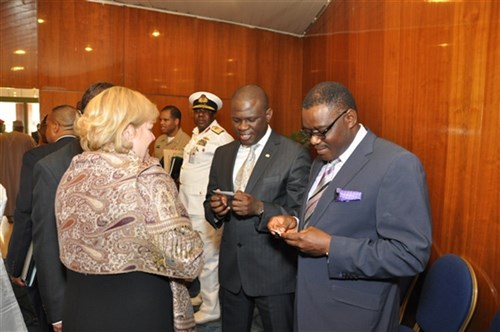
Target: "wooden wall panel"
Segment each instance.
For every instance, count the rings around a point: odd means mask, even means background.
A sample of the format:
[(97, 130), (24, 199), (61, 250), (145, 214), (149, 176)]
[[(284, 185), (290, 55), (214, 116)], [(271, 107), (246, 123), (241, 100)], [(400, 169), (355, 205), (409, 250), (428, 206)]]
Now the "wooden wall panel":
[[(145, 93), (171, 95), (176, 96), (186, 94), (186, 91), (194, 91), (194, 87), (197, 69), (195, 65), (196, 57), (203, 53), (206, 45), (198, 45), (197, 38), (196, 20), (186, 17), (162, 14), (158, 12), (130, 8), (126, 10), (125, 37), (125, 50), (123, 54), (125, 61), (125, 85), (132, 88), (139, 89)], [(156, 31), (160, 33), (156, 38), (151, 34)]]
[[(63, 1), (39, 0), (39, 16), (45, 19), (45, 23), (39, 27), (39, 54), (38, 61), (42, 64), (39, 71), (40, 89), (44, 91), (45, 101), (57, 102), (57, 96), (65, 96), (64, 92), (82, 93), (90, 83), (104, 80), (129, 87), (149, 96), (157, 96), (159, 100), (179, 100), (179, 106), (187, 121), (183, 121), (183, 128), (190, 133), (194, 125), (187, 98), (193, 91), (206, 90), (219, 94), (225, 105), (217, 117), (218, 121), (232, 134), (230, 115), (230, 99), (235, 90), (242, 85), (253, 83), (263, 86), (269, 95), (273, 109), (286, 110), (300, 107), (302, 86), (302, 41), (298, 38), (222, 23), (131, 8), (90, 3), (83, 0)], [(272, 123), (276, 130), (286, 135), (300, 127), (300, 114), (294, 113), (291, 117), (278, 113)], [(42, 112), (48, 112), (53, 105), (45, 105), (42, 100)], [(88, 44), (93, 47), (92, 53), (83, 50)], [(151, 34), (155, 29), (161, 34), (155, 38)], [(159, 126), (155, 126), (154, 133), (159, 134)], [(46, 96), (51, 92), (55, 93), (53, 98)]]
[(78, 91), (55, 91), (41, 90), (39, 95), (40, 111), (40, 117), (43, 118), (47, 114), (55, 107), (64, 104), (70, 105), (76, 107), (77, 103), (82, 97), (82, 92)]
[(471, 262), (476, 271), (479, 283), (479, 297), (478, 304), (469, 331), (486, 331), (495, 310), (499, 309), (500, 267), (497, 260), (500, 255), (499, 166), (500, 114), (500, 3), (493, 1), (434, 2), (420, 1), (380, 1), (376, 2), (339, 0), (332, 3), (304, 40), (304, 93), (314, 84), (323, 80), (334, 80), (346, 84), (356, 97), (362, 122), (379, 135), (390, 139), (416, 153), (422, 161), (427, 173), (433, 214), (434, 250), (433, 258), (451, 252), (464, 256)]
[[(117, 84), (123, 84), (123, 66), (124, 38), (123, 31), (124, 23), (123, 16), (124, 12), (116, 7), (87, 2), (82, 0), (74, 1), (64, 1), (38, 0), (38, 9), (39, 17), (44, 19), (45, 23), (39, 25), (38, 33), (39, 37), (38, 49), (39, 53), (39, 88), (43, 90), (85, 90), (91, 83), (99, 81), (107, 81)], [(93, 51), (86, 51), (86, 47), (91, 47)]]
[[(37, 46), (37, 31), (36, 0), (12, 0), (8, 1), (0, 1), (0, 86), (5, 87), (28, 88), (38, 87), (38, 69)], [(17, 50), (24, 50), (26, 54), (13, 54)], [(12, 67), (22, 67), (23, 70), (14, 71)]]
[(255, 57), (255, 53), (252, 49), (253, 42), (249, 29), (237, 26), (232, 26), (227, 24), (196, 19), (197, 33), (196, 50), (197, 56), (194, 65), (195, 69), (194, 78), (194, 90), (189, 92), (200, 91), (208, 91), (214, 93), (220, 97), (223, 102), (223, 106), (217, 115), (217, 121), (228, 131), (234, 136), (232, 130), (232, 125), (230, 117), (230, 99), (235, 90), (247, 82), (247, 58)]
[(273, 116), (271, 122), (271, 126), (279, 132), (288, 136), (293, 132), (301, 129), (301, 104), (303, 96), (299, 93), (302, 89), (302, 40), (294, 37), (284, 36), (263, 31), (256, 31), (257, 39), (256, 49), (257, 57), (257, 62), (255, 66), (257, 74), (257, 81), (268, 93), (269, 97), (269, 105), (273, 110)]
[(254, 68), (247, 68), (247, 58), (255, 57), (255, 41), (252, 30), (238, 26), (232, 26), (228, 24), (201, 20), (197, 20), (198, 29), (196, 50), (197, 54), (196, 62), (195, 83), (195, 90), (204, 90), (212, 88), (213, 92), (223, 99), (230, 99), (236, 88), (247, 83), (255, 79)]
[[(302, 59), (301, 41), (297, 38), (215, 22), (131, 8), (90, 3), (83, 0), (64, 1), (39, 0), (39, 16), (47, 21), (39, 27), (39, 62), (43, 64), (39, 71), (39, 88), (45, 92), (44, 100), (57, 102), (57, 96), (63, 96), (65, 91), (81, 93), (93, 82), (105, 80), (137, 90), (142, 93), (160, 98), (179, 100), (181, 110), (188, 121), (183, 121), (183, 128), (190, 133), (193, 125), (187, 98), (193, 91), (206, 90), (219, 94), (225, 105), (216, 118), (228, 131), (232, 132), (230, 117), (230, 99), (235, 90), (242, 85), (252, 83), (260, 84), (266, 89), (275, 108), (284, 109), (300, 104), (302, 85), (301, 81)], [(300, 116), (287, 117), (280, 114), (277, 130), (287, 135), (300, 126)], [(53, 105), (45, 105), (42, 100), (42, 112), (48, 112)], [(155, 38), (150, 34), (157, 29), (161, 35)], [(94, 46), (91, 53), (83, 49), (88, 45)], [(54, 98), (46, 97), (49, 92), (54, 92)], [(280, 78), (287, 84), (275, 84)], [(154, 133), (159, 134), (159, 126), (155, 126)]]
[[(348, 42), (349, 42), (349, 34), (345, 33), (348, 29), (349, 6), (339, 5), (337, 1), (333, 1), (329, 5), (328, 9), (312, 27), (305, 39), (303, 49), (304, 54), (303, 79), (303, 96), (315, 85), (320, 82), (330, 80), (334, 77), (340, 82), (347, 82), (349, 74), (350, 62)], [(335, 13), (336, 15), (330, 14)]]
[[(447, 150), (447, 164), (444, 190), (452, 195), (444, 203), (443, 210), (447, 212), (439, 233), (439, 240), (443, 243), (442, 247), (461, 252), (469, 258), (477, 269), (480, 286), (479, 316), (473, 325), (483, 329), (487, 326), (482, 315), (489, 316), (500, 306), (500, 298), (498, 292), (500, 288), (500, 267), (498, 263), (500, 255), (500, 238), (499, 225), (500, 221), (498, 161), (500, 129), (500, 106), (498, 94), (499, 89), (500, 53), (498, 32), (500, 16), (500, 5), (496, 2), (456, 4), (454, 12), (454, 21), (462, 24), (452, 26), (452, 65), (449, 79), (455, 83), (450, 90), (449, 126), (452, 130), (449, 136)], [(455, 241), (448, 234), (453, 230), (460, 234)]]

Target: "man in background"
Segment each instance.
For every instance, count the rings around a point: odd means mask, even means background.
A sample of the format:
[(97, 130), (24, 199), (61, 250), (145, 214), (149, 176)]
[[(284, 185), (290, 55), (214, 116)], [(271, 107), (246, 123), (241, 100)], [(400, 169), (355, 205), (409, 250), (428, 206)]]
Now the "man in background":
[[(211, 227), (206, 221), (203, 207), (210, 169), (215, 150), (220, 146), (233, 141), (232, 136), (216, 122), (216, 114), (223, 106), (222, 100), (214, 94), (208, 92), (200, 91), (192, 94), (189, 98), (194, 114), (195, 127), (189, 142), (184, 148), (183, 161), (180, 176), (180, 183), (179, 196), (181, 201), (187, 209), (195, 230), (199, 232), (204, 243), (204, 267), (199, 277), (201, 304), (199, 309), (195, 314), (195, 320), (197, 324), (203, 324), (220, 318), (220, 308), (218, 295), (219, 289), (218, 273), (219, 251), (221, 232)], [(197, 305), (195, 297), (193, 305)]]
[(175, 105), (166, 105), (160, 112), (160, 127), (162, 134), (156, 140), (154, 144), (154, 156), (161, 161), (164, 156), (164, 150), (166, 149), (183, 151), (184, 147), (188, 143), (190, 139), (189, 135), (184, 132), (181, 127), (181, 112)]
[[(82, 152), (79, 140), (77, 139), (42, 159), (34, 167), (33, 179), (34, 183), (32, 216), (33, 228), (33, 254), (37, 270), (37, 280), (42, 302), (48, 320), (52, 325), (54, 332), (62, 332), (62, 317), (64, 302), (64, 295), (66, 280), (66, 274), (64, 266), (60, 262), (54, 206), (55, 196), (59, 182), (74, 156)], [(90, 85), (83, 95), (81, 100), (78, 104), (81, 113), (93, 97), (114, 84), (104, 82), (99, 82)]]
[[(30, 135), (23, 133), (24, 127), (22, 121), (13, 121), (13, 132), (5, 132), (5, 125), (3, 121), (0, 121), (0, 183), (4, 185), (8, 199), (4, 214), (8, 222), (3, 225), (2, 244), (2, 256), (6, 257), (8, 253), (8, 248), (9, 242), (13, 228), (14, 215), (16, 198), (19, 187), (22, 164), (22, 159), (25, 152), (35, 147), (36, 143)], [(32, 306), (28, 295), (24, 288), (13, 285), (14, 291), (28, 323), (33, 321), (36, 315)]]
[(237, 90), (231, 99), (231, 118), (238, 140), (217, 149), (212, 162), (205, 204), (206, 219), (216, 229), (223, 229), (219, 267), (220, 297), (222, 313), (222, 331), (250, 331), (252, 324), (252, 315), (256, 306), (265, 331), (293, 331), (293, 312), (297, 254), (295, 249), (275, 240), (266, 227), (270, 217), (283, 214), (294, 216), (298, 215), (306, 184), (303, 180), (308, 177), (311, 160), (309, 153), (305, 147), (275, 132), (269, 125), (273, 114), (266, 92), (258, 85), (246, 85)]
[(16, 197), (19, 187), (19, 183), (22, 164), (22, 159), (25, 152), (35, 147), (36, 143), (30, 135), (23, 133), (24, 126), (22, 121), (13, 121), (13, 131), (9, 133), (4, 132), (0, 134), (0, 182), (5, 187), (8, 199), (4, 214), (8, 219), (10, 223), (12, 223), (14, 214)]
[[(47, 155), (57, 150), (75, 139), (73, 128), (73, 124), (77, 117), (77, 112), (74, 107), (67, 105), (61, 105), (52, 109), (47, 118), (47, 130), (46, 132), (48, 144), (37, 147), (28, 151), (24, 154), (20, 178), (20, 184), (16, 201), (16, 206), (14, 216), (14, 225), (12, 234), (10, 239), (7, 260), (7, 269), (11, 277), (12, 282), (19, 286), (23, 287), (27, 286), (26, 281), (20, 278), (26, 260), (31, 261), (31, 255), (27, 255), (32, 239), (32, 220), (31, 216), (32, 208), (33, 174), (34, 165), (41, 159)], [(39, 328), (43, 331), (52, 331), (52, 327), (48, 323), (42, 305), (37, 284), (36, 277), (33, 285), (28, 285), (28, 292), (38, 319)]]

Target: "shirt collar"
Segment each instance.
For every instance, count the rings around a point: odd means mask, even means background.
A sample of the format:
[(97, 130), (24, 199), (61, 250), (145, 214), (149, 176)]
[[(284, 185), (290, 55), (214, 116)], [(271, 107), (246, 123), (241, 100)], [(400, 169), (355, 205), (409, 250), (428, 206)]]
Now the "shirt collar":
[(56, 142), (64, 138), (69, 138), (67, 137), (76, 138), (76, 137), (75, 135), (67, 134), (68, 135), (63, 135), (58, 138), (57, 138), (55, 142)]
[(339, 157), (341, 163), (345, 163), (350, 156), (361, 142), (365, 136), (366, 136), (367, 132), (366, 128), (361, 124), (359, 124), (360, 127), (354, 139), (344, 153), (342, 153)]
[(213, 126), (218, 125), (218, 123), (216, 119), (214, 119), (207, 128), (200, 133), (198, 128), (197, 126), (192, 130), (193, 134), (198, 135), (202, 133), (205, 133), (209, 131)]
[[(270, 136), (272, 131), (271, 127), (268, 124), (267, 129), (265, 135), (257, 142), (253, 145), (259, 144), (258, 150), (261, 150), (266, 144), (269, 139)], [(241, 144), (240, 143), (240, 148), (249, 148), (249, 146), (245, 146)]]

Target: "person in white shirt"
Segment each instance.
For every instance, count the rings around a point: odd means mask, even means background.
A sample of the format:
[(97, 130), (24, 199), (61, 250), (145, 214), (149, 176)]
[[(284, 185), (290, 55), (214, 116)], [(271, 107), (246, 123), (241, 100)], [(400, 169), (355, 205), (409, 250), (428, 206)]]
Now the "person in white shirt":
[(221, 231), (213, 228), (206, 222), (203, 204), (205, 197), (210, 169), (215, 150), (219, 147), (233, 141), (233, 137), (222, 127), (218, 123), (216, 119), (216, 113), (221, 109), (223, 104), (221, 99), (213, 93), (201, 91), (192, 94), (189, 98), (194, 114), (194, 121), (196, 125), (193, 131), (191, 139), (184, 149), (183, 162), (180, 174), (180, 184), (179, 193), (180, 199), (188, 211), (194, 229), (200, 232), (204, 245), (204, 267), (199, 277), (200, 287), (201, 306), (195, 314), (195, 320), (197, 324), (201, 324), (220, 319), (218, 268)]

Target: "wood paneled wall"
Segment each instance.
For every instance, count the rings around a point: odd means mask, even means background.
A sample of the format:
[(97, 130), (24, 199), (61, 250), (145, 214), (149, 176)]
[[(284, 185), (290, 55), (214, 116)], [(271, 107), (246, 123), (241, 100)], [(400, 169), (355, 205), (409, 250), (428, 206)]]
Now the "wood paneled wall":
[(479, 284), (479, 297), (476, 311), (468, 331), (486, 331), (495, 310), (500, 307), (500, 215), (499, 211), (500, 97), (500, 1), (476, 1), (438, 2), (394, 0), (382, 1), (359, 1), (337, 0), (332, 2), (325, 13), (314, 25), (304, 42), (304, 69), (303, 84), (305, 93), (315, 84), (324, 80), (340, 81), (348, 86), (356, 97), (361, 121), (377, 134), (392, 140), (414, 152), (420, 157), (426, 170), (431, 198), (433, 221), (434, 258), (446, 253), (456, 253), (468, 259), (475, 269)]
[[(432, 207), (434, 236), (434, 257), (450, 252), (462, 255), (475, 267), (480, 287), (478, 306), (469, 331), (485, 331), (494, 312), (499, 307), (500, 267), (499, 159), (500, 139), (500, 2), (469, 0), (453, 2), (389, 0), (371, 1), (333, 0), (327, 10), (303, 39), (224, 24), (142, 10), (88, 3), (83, 0), (62, 1), (44, 0), (0, 0), (0, 86), (39, 87), (42, 113), (61, 103), (75, 103), (90, 83), (103, 80), (127, 86), (142, 92), (160, 107), (169, 103), (178, 105), (184, 113), (182, 124), (187, 133), (193, 128), (187, 98), (194, 90), (209, 90), (221, 96), (225, 105), (217, 118), (230, 131), (230, 96), (239, 85), (256, 82), (265, 88), (275, 111), (272, 125), (277, 131), (288, 134), (300, 127), (300, 105), (302, 97), (317, 82), (334, 79), (347, 85), (356, 97), (362, 122), (376, 133), (414, 151), (421, 159), (427, 172)], [(26, 25), (34, 32), (24, 42), (31, 50), (22, 61), (27, 65), (24, 72), (10, 72), (13, 61), (20, 58), (11, 55), (16, 42), (24, 38)], [(43, 18), (46, 23), (32, 25), (36, 17)], [(161, 33), (157, 38), (150, 36), (154, 29)], [(92, 52), (84, 51), (87, 46), (92, 47)]]
[[(187, 97), (194, 91), (204, 90), (216, 93), (223, 99), (224, 107), (217, 117), (219, 122), (232, 133), (230, 117), (230, 99), (235, 90), (240, 86), (251, 83), (259, 84), (269, 93), (271, 106), (275, 111), (271, 125), (286, 136), (300, 127), (300, 105), (302, 86), (302, 39), (225, 24), (144, 10), (90, 3), (83, 0), (65, 1), (38, 0), (38, 16), (45, 19), (45, 23), (39, 25), (38, 33), (39, 49), (39, 83), (42, 113), (48, 112), (55, 101), (50, 95), (82, 93), (90, 83), (104, 80), (140, 91), (162, 108), (165, 104), (176, 104), (184, 114), (182, 126), (189, 134), (194, 126)], [(289, 106), (294, 104), (297, 111), (290, 115)], [(157, 37), (152, 36), (153, 30), (161, 34)], [(153, 129), (159, 135), (159, 124)], [(92, 47), (92, 52), (85, 51), (85, 47)]]
[[(88, 85), (97, 81), (107, 81), (140, 91), (162, 108), (165, 104), (176, 104), (184, 114), (182, 126), (189, 134), (194, 126), (187, 97), (195, 91), (204, 90), (216, 93), (223, 99), (224, 107), (217, 117), (219, 122), (232, 133), (230, 117), (230, 99), (235, 90), (242, 85), (254, 83), (263, 87), (269, 95), (270, 105), (275, 110), (271, 124), (278, 132), (287, 135), (300, 128), (300, 107), (302, 88), (302, 40), (298, 38), (226, 24), (144, 10), (91, 3), (81, 0), (64, 1), (42, 0), (12, 0), (7, 2), (0, 2), (0, 36), (2, 42), (0, 46), (0, 86), (19, 87), (35, 87), (40, 89), (41, 114), (46, 114), (54, 106), (60, 103), (75, 104)], [(35, 64), (20, 72), (10, 72), (13, 61), (12, 51), (18, 46), (17, 41), (26, 33), (20, 17), (27, 17), (34, 30), (30, 37), (32, 47), (25, 57)], [(36, 17), (43, 19), (44, 23), (36, 24)], [(152, 36), (153, 31), (161, 32), (157, 38)], [(159, 135), (159, 124), (153, 130)], [(292, 104), (295, 112), (289, 112)]]
[[(36, 0), (14, 0), (12, 1), (0, 1), (0, 87), (29, 88), (38, 88), (37, 27)], [(24, 50), (26, 54), (15, 54), (14, 52), (20, 49)], [(12, 70), (14, 67), (22, 67), (24, 70)]]

